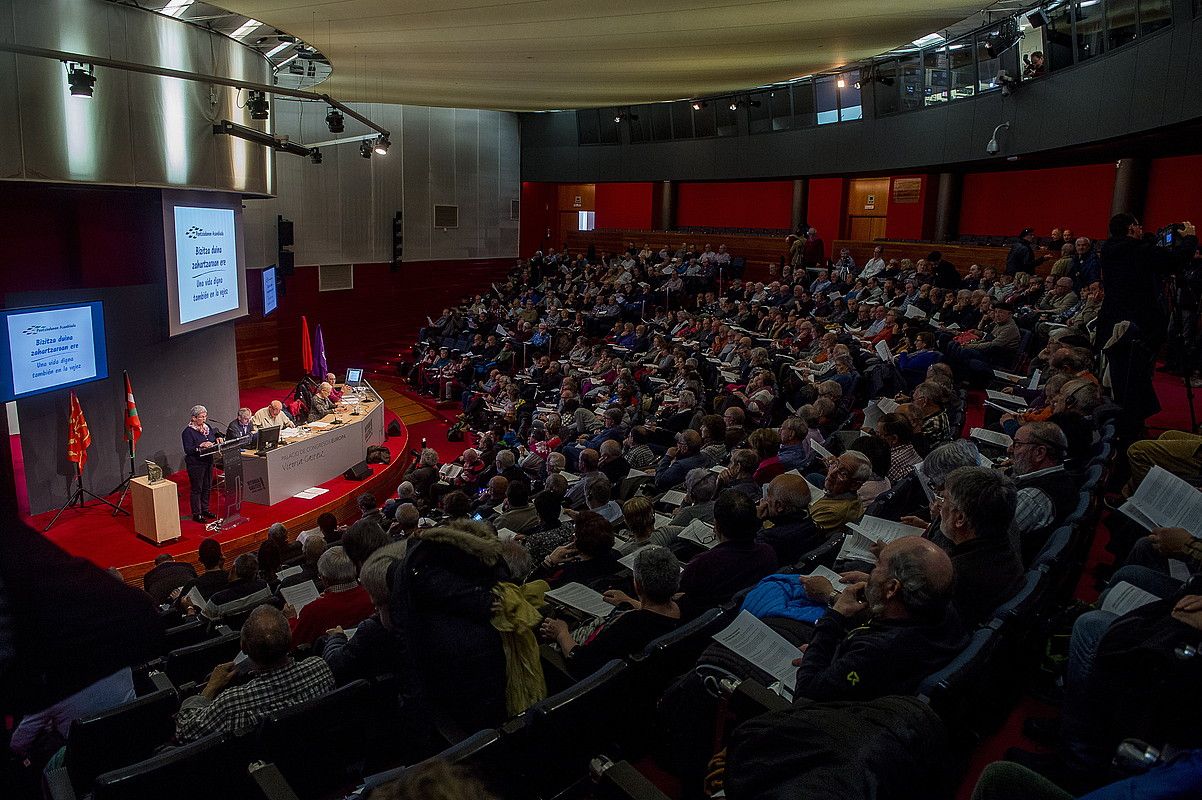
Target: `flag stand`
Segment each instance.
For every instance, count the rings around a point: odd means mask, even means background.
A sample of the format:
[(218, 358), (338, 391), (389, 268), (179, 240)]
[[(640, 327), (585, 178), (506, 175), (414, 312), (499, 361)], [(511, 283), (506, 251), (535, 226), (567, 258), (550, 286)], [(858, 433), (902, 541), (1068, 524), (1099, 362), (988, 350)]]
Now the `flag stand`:
[(47, 526), (42, 531), (47, 532), (57, 521), (61, 515), (66, 509), (77, 505), (82, 509), (86, 504), (86, 498), (91, 498), (111, 507), (115, 510), (121, 510), (108, 500), (93, 493), (82, 486), (82, 470), (76, 462), (76, 486), (71, 495)]
[(128, 476), (124, 477), (120, 483), (111, 491), (107, 494), (112, 495), (120, 491), (120, 495), (114, 507), (113, 516), (117, 516), (118, 513), (123, 513), (129, 516), (129, 512), (122, 508), (123, 503), (129, 492), (130, 483), (132, 478), (136, 476), (135, 457), (131, 445), (129, 472)]

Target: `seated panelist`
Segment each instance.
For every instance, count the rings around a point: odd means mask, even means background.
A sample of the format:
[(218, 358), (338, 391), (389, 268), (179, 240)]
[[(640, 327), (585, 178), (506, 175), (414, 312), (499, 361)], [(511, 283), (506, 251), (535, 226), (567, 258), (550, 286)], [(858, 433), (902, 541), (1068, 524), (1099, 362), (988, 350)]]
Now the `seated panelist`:
[(319, 385), (317, 393), (313, 395), (311, 408), (308, 419), (309, 422), (319, 420), (325, 416), (333, 413), (335, 408), (335, 403), (331, 396), (333, 388), (329, 382), (323, 382)]
[(226, 439), (236, 439), (248, 437), (253, 434), (257, 427), (252, 418), (252, 413), (249, 408), (243, 407), (238, 410), (236, 419), (229, 424), (226, 431)]
[(268, 406), (261, 409), (253, 415), (252, 421), (256, 429), (277, 426), (284, 428), (291, 427), (293, 422), (284, 410), (283, 403), (278, 400), (273, 400)]

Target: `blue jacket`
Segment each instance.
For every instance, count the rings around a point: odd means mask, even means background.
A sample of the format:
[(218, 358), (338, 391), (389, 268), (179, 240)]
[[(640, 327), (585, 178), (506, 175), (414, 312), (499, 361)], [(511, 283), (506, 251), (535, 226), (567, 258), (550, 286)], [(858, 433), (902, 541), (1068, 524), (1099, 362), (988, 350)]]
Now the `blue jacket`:
[(742, 610), (748, 611), (758, 618), (782, 617), (798, 621), (814, 623), (823, 615), (826, 609), (825, 604), (810, 599), (801, 583), (799, 575), (789, 574), (773, 574), (762, 579), (743, 600)]

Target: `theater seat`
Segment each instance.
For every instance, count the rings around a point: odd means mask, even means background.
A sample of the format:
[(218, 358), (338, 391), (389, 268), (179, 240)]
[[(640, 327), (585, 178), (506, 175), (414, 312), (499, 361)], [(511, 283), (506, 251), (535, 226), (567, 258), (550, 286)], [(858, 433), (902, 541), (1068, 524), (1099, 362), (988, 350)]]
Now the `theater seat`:
[[(506, 759), (501, 733), (494, 729), (485, 729), (455, 744), (422, 763), (436, 760), (467, 766), (473, 769), (494, 789), (500, 789), (496, 784), (496, 776), (513, 767)], [(362, 785), (353, 793), (347, 796), (347, 800), (367, 799), (376, 788), (399, 778), (416, 765), (409, 765), (380, 772), (366, 777)]]
[(1042, 566), (1051, 571), (1056, 571), (1067, 563), (1071, 558), (1071, 548), (1074, 532), (1072, 527), (1065, 525), (1054, 531), (1036, 557), (1034, 566), (1037, 568)]
[(96, 779), (93, 800), (209, 800), (257, 797), (257, 790), (247, 771), (250, 756), (245, 738), (214, 734), (186, 745), (170, 749), (134, 765), (105, 773)]
[(999, 633), (988, 626), (975, 631), (967, 647), (944, 668), (930, 675), (920, 683), (917, 694), (933, 708), (949, 726), (956, 728), (973, 728), (972, 721), (980, 718), (977, 713), (984, 710), (981, 698), (990, 693), (985, 690), (990, 683), (988, 679), (990, 657), (999, 640)]
[(566, 690), (538, 703), (503, 728), (502, 732), (510, 748), (513, 768), (526, 771), (521, 778), (529, 796), (555, 797), (576, 783), (587, 779), (590, 758), (597, 753), (605, 751), (627, 726), (640, 724), (640, 720), (632, 718), (629, 700), (631, 668), (622, 661), (615, 658), (588, 677)]
[(1005, 632), (1020, 631), (1026, 628), (1033, 622), (1039, 611), (1043, 594), (1048, 584), (1048, 574), (1045, 567), (1028, 570), (1025, 576), (1023, 585), (1013, 598), (999, 606), (989, 627)]
[(240, 635), (236, 630), (201, 643), (177, 649), (169, 652), (164, 662), (163, 670), (174, 685), (179, 687), (186, 683), (203, 683), (217, 664), (231, 661), (240, 651)]
[(165, 631), (163, 640), (164, 646), (160, 652), (165, 652), (203, 642), (208, 638), (208, 627), (204, 620), (199, 617), (193, 616), (182, 622), (169, 628)]
[(304, 800), (323, 796), (339, 786), (348, 787), (358, 782), (359, 774), (348, 778), (348, 768), (359, 766), (365, 757), (367, 740), (374, 729), (373, 693), (367, 680), (356, 680), (328, 694), (268, 715), (259, 726), (257, 754), (276, 766), (296, 793)]
[(150, 756), (155, 748), (169, 741), (174, 729), (173, 716), (178, 709), (179, 701), (175, 689), (162, 689), (137, 698), (130, 702), (99, 714), (73, 721), (68, 732), (64, 762), (71, 783), (78, 794), (84, 792), (101, 773), (137, 762)]

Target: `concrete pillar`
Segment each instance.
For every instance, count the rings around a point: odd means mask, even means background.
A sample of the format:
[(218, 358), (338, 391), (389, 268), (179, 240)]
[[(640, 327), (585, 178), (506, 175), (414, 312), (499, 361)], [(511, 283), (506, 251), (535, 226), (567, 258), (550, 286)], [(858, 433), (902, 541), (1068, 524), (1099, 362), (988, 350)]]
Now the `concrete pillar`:
[(661, 181), (653, 184), (652, 221), (652, 229), (657, 230), (673, 230), (676, 226), (677, 186), (676, 182), (670, 181)]
[(958, 221), (962, 188), (962, 174), (957, 172), (945, 172), (938, 175), (938, 181), (933, 236), (934, 240), (942, 242), (952, 240), (958, 236)]
[(1120, 158), (1116, 164), (1116, 172), (1112, 200), (1111, 215), (1123, 212), (1134, 214), (1137, 218), (1142, 217), (1145, 206), (1148, 183), (1149, 158)]
[(796, 232), (799, 227), (807, 224), (808, 204), (808, 178), (793, 179), (792, 186), (792, 198), (791, 229)]

